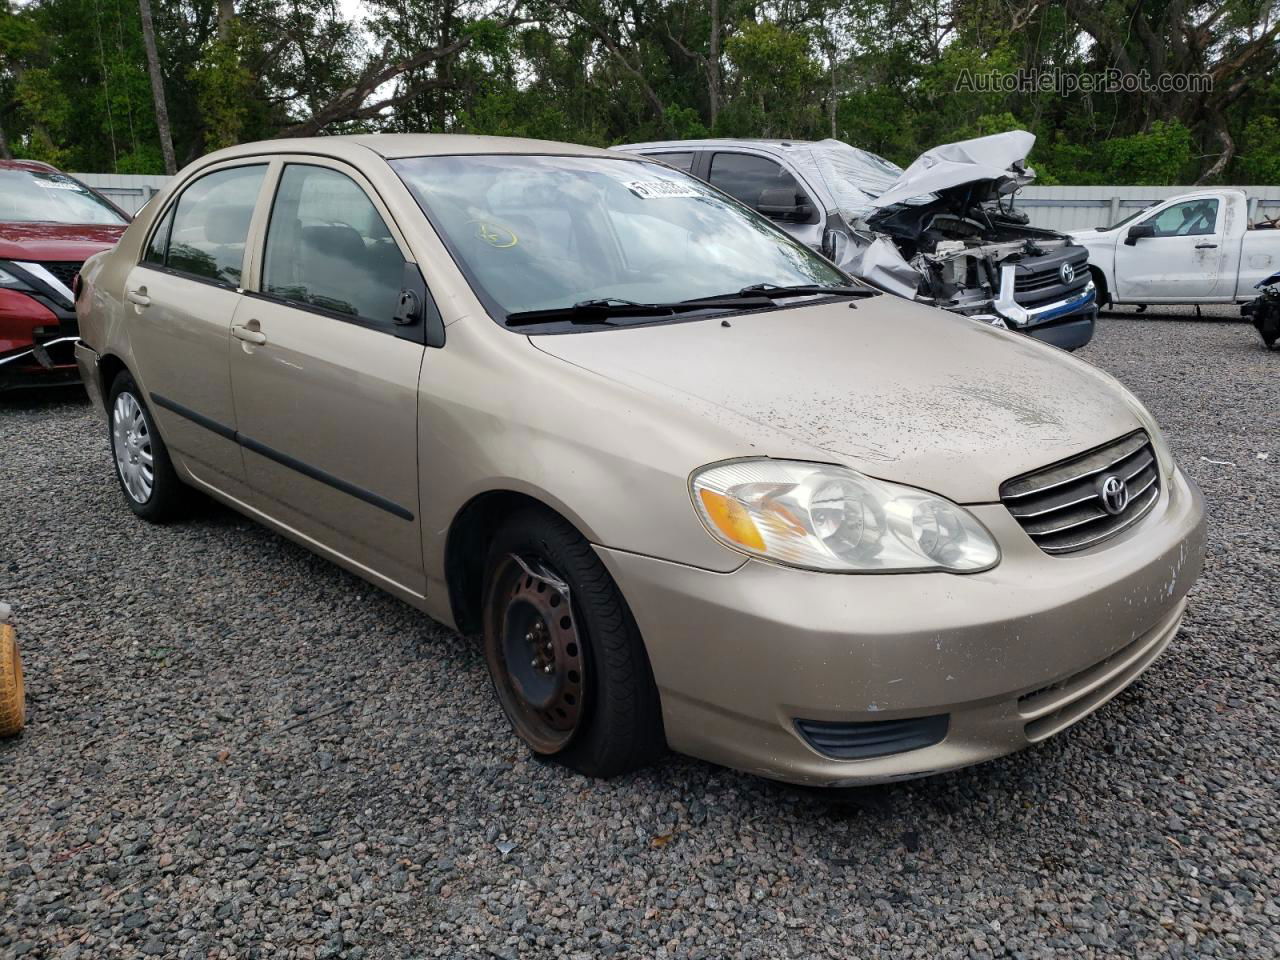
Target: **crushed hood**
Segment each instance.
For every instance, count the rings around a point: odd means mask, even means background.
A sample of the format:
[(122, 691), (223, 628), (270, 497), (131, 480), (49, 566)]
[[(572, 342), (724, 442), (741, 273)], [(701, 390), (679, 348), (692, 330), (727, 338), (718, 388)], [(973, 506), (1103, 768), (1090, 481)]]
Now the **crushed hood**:
[(737, 437), (738, 454), (838, 461), (873, 476), (935, 491), (963, 503), (996, 502), (1001, 482), (1124, 435), (1149, 420), (1138, 403), (1111, 377), (1057, 349), (938, 310), (884, 295), (850, 305), (845, 301), (738, 316), (723, 324), (718, 319), (530, 338), (538, 349), (671, 404), (676, 415), (697, 419)]
[(1025, 131), (1017, 130), (935, 147), (919, 156), (894, 183), (871, 201), (873, 207), (882, 208), (957, 187), (985, 181), (1007, 181), (1022, 186), (1034, 179), (1034, 172), (1025, 166), (1025, 161), (1035, 142), (1035, 135)]

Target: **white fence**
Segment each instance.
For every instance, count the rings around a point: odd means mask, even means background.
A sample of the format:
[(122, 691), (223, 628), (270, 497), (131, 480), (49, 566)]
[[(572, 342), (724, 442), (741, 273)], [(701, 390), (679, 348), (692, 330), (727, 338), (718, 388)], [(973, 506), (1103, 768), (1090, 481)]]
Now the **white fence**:
[[(1028, 215), (1033, 225), (1061, 231), (1068, 231), (1110, 225), (1157, 201), (1200, 189), (1192, 186), (1080, 186), (1058, 187), (1032, 185), (1017, 193), (1014, 205)], [(1249, 222), (1255, 222), (1263, 216), (1272, 217), (1280, 216), (1280, 186), (1241, 186), (1249, 199)]]
[[(1192, 186), (1147, 187), (1135, 186), (1029, 186), (1017, 194), (1015, 206), (1027, 213), (1033, 225), (1063, 231), (1110, 225), (1159, 200), (1195, 190)], [(127, 212), (135, 213), (170, 179), (162, 175), (124, 175), (75, 173), (77, 178), (101, 192)], [(1280, 217), (1280, 186), (1240, 186), (1248, 194), (1250, 222), (1256, 222), (1261, 216)]]
[(134, 214), (167, 183), (170, 177), (163, 175), (133, 175), (73, 173), (72, 176), (101, 193), (126, 212)]

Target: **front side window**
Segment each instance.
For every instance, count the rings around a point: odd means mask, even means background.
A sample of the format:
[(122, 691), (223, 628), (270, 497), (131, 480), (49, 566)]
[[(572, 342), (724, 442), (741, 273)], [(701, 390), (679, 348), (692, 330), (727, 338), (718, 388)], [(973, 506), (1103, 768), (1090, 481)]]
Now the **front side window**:
[[(808, 200), (797, 180), (779, 164), (766, 158), (747, 154), (731, 153), (717, 153), (712, 157), (709, 180), (713, 185), (751, 207), (771, 215), (773, 211), (807, 204)], [(780, 216), (779, 219), (794, 219)]]
[(273, 206), (266, 242), (262, 286), (263, 292), (293, 303), (377, 322), (391, 322), (400, 292), (405, 261), (385, 222), (361, 187), (346, 175), (325, 167), (289, 163), (282, 175)]
[(513, 313), (561, 308), (592, 300), (622, 300), (638, 303), (665, 303), (734, 294), (748, 285), (848, 285), (850, 279), (762, 217), (730, 201), (701, 181), (653, 162), (622, 158), (503, 155), (496, 156), (424, 157), (392, 161), (392, 165), (410, 189), (490, 312), (501, 321)]
[(175, 206), (164, 263), (168, 268), (196, 277), (235, 287), (240, 285), (245, 246), (254, 208), (266, 170), (265, 164), (222, 169), (201, 177), (185, 189)]
[(0, 170), (0, 222), (44, 222), (65, 224), (124, 225), (129, 221), (101, 197), (75, 179), (53, 171)]
[(1218, 200), (1207, 198), (1174, 204), (1144, 222), (1154, 225), (1156, 237), (1212, 235), (1215, 231), (1218, 209)]

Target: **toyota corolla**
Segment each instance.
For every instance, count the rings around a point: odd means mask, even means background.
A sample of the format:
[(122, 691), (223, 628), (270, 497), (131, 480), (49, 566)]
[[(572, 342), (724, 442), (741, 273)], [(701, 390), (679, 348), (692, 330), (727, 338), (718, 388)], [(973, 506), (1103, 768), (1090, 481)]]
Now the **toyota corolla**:
[(834, 786), (917, 776), (1003, 755), (1055, 735), (1110, 700), (1158, 658), (1176, 634), (1203, 556), (1202, 502), (1143, 406), (1113, 378), (1057, 349), (867, 288), (717, 189), (648, 159), (564, 144), (472, 137), (385, 134), (250, 144), (211, 154), (184, 170), (128, 229), (115, 249), (85, 264), (79, 296), (81, 373), (107, 415), (110, 452), (126, 505), (147, 520), (175, 519), (192, 489), (216, 498), (465, 633), (480, 635), (498, 699), (516, 734), (534, 750), (591, 775), (614, 775), (644, 765), (668, 748), (779, 779)]

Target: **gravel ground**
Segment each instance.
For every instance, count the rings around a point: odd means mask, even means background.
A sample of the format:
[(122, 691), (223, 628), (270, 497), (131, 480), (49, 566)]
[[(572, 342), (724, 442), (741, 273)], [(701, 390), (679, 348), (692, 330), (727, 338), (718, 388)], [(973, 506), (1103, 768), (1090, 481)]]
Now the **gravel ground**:
[(1268, 354), (1246, 324), (1152, 317), (1105, 319), (1085, 356), (1123, 378), (1156, 412), (1181, 463), (1202, 485), (1211, 509), (1210, 555), (1179, 640), (1151, 671), (1107, 708), (1052, 741), (1008, 759), (922, 781), (841, 793), (800, 790), (675, 756), (645, 773), (600, 784), (528, 758), (502, 722), (477, 647), (303, 550), (211, 504), (185, 525), (159, 529), (131, 519), (109, 472), (104, 428), (81, 398), (31, 397), (0, 402), (0, 595), (14, 603), (28, 674), (31, 725), (23, 738), (0, 745), (0, 957), (542, 957), (747, 958), (1280, 956), (1280, 713), (1277, 709), (1277, 550), (1280, 354)]

